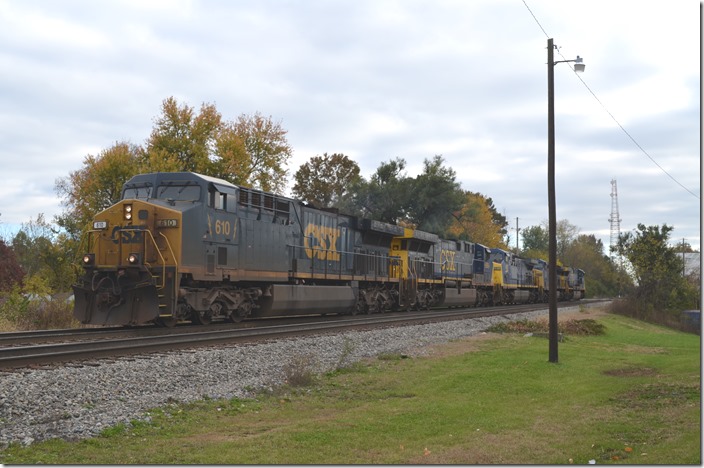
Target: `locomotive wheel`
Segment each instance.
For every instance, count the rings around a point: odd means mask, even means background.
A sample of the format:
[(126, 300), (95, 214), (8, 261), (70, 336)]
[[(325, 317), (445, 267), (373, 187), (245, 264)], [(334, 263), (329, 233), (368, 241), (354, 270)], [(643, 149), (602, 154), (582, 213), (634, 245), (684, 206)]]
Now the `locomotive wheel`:
[(240, 303), (239, 307), (233, 310), (232, 310), (231, 314), (227, 315), (227, 320), (232, 323), (238, 323), (251, 314), (253, 307), (253, 303), (250, 301), (247, 301)]
[(234, 309), (227, 317), (227, 321), (233, 323), (237, 323), (241, 322), (244, 318), (245, 314), (242, 313), (240, 309)]
[(355, 304), (353, 308), (351, 309), (350, 314), (354, 316), (366, 313), (367, 306), (366, 305), (363, 300), (359, 299)]
[(381, 298), (380, 297), (377, 301), (377, 309), (378, 313), (383, 313), (387, 312), (387, 307), (386, 309), (385, 301)]
[(227, 321), (231, 323), (238, 323), (243, 321), (244, 317), (236, 310), (231, 313), (231, 314), (227, 316)]
[(192, 316), (192, 320), (195, 324), (204, 325), (208, 325), (211, 323), (212, 313), (209, 309), (208, 311), (193, 311)]

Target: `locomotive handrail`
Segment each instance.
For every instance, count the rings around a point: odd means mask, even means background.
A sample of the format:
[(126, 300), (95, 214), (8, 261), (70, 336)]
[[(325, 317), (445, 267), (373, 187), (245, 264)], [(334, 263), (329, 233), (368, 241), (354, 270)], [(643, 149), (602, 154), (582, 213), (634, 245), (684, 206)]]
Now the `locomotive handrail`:
[[(296, 258), (295, 249), (310, 250), (317, 252), (324, 252), (324, 267), (321, 269), (315, 269), (315, 256), (310, 258), (311, 262), (310, 269), (311, 274), (319, 273), (325, 275), (341, 277), (343, 265), (342, 259), (344, 255), (351, 255), (353, 259), (353, 265), (355, 264), (354, 260), (361, 258), (370, 258), (374, 260), (373, 268), (373, 276), (368, 274), (366, 268), (363, 274), (352, 273), (352, 276), (363, 276), (365, 280), (370, 280), (370, 275), (373, 280), (384, 279), (388, 281), (393, 278), (390, 274), (382, 275), (379, 274), (380, 269), (376, 263), (380, 260), (385, 261), (386, 266), (383, 270), (388, 272), (392, 265), (398, 265), (399, 259), (388, 256), (387, 257), (359, 252), (344, 251), (328, 249), (324, 249), (317, 246), (314, 248), (299, 245), (287, 244), (287, 247), (291, 247), (293, 258)], [(328, 266), (329, 260), (327, 260), (329, 253), (333, 253), (340, 254), (339, 267), (338, 273), (328, 272)]]
[[(81, 236), (81, 240), (78, 246), (77, 252), (89, 252), (90, 250), (91, 242), (90, 244), (90, 239), (92, 239), (92, 233), (102, 232), (100, 230), (92, 229), (87, 231)], [(88, 241), (88, 244), (87, 249), (82, 249), (82, 248), (87, 237)]]
[[(161, 260), (162, 269), (161, 280), (161, 285), (156, 285), (160, 290), (166, 287), (166, 262), (151, 231), (142, 227), (121, 227), (118, 232), (133, 231), (146, 232), (151, 240), (155, 250)], [(142, 243), (144, 254), (144, 263), (148, 266), (147, 270), (153, 278), (152, 272), (149, 270), (153, 267), (146, 260), (146, 252), (147, 246), (146, 241), (146, 237), (142, 238)], [(120, 242), (119, 241), (120, 253), (120, 257), (122, 254), (122, 236), (119, 236)], [(175, 258), (169, 244), (168, 239), (166, 240), (175, 262)]]
[(160, 236), (164, 238), (165, 241), (172, 258), (175, 267), (178, 267), (177, 258), (168, 239), (163, 233), (164, 232), (159, 232)]

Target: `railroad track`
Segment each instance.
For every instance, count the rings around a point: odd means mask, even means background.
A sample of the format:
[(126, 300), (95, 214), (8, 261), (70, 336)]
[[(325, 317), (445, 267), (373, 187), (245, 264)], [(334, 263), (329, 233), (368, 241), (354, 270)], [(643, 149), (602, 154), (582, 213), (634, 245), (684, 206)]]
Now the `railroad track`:
[[(73, 361), (94, 361), (101, 358), (169, 351), (190, 348), (227, 344), (235, 344), (254, 341), (358, 329), (366, 329), (385, 326), (395, 326), (512, 314), (547, 309), (545, 304), (503, 307), (456, 309), (374, 315), (317, 317), (313, 320), (274, 322), (247, 322), (245, 326), (212, 326), (207, 328), (190, 326), (167, 329), (152, 327), (60, 330), (32, 332), (0, 333), (0, 369), (43, 366), (51, 363)], [(579, 307), (580, 303), (560, 303), (558, 308)]]

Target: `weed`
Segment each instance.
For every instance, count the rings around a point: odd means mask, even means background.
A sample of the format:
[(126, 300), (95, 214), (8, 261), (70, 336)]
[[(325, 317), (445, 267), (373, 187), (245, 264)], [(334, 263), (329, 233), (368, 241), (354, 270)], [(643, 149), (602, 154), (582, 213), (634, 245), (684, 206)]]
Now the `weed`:
[[(518, 333), (522, 334), (529, 333), (549, 333), (549, 327), (548, 322), (544, 320), (532, 321), (524, 319), (518, 321), (499, 323), (488, 328), (487, 331), (497, 333)], [(582, 320), (567, 320), (558, 324), (558, 332), (569, 335), (578, 335), (585, 336), (604, 335), (606, 328), (604, 325), (592, 319), (584, 319)]]
[(317, 366), (317, 359), (315, 355), (309, 354), (298, 355), (294, 355), (290, 361), (283, 368), (284, 377), (287, 384), (292, 387), (303, 387), (313, 385), (315, 378), (315, 369)]
[(335, 369), (339, 370), (346, 367), (350, 364), (352, 354), (355, 348), (353, 342), (349, 338), (345, 338), (343, 345), (343, 348), (336, 364)]
[(377, 356), (377, 360), (378, 359), (382, 361), (399, 361), (403, 359), (408, 359), (409, 357), (410, 356), (404, 354), (398, 353), (382, 353)]

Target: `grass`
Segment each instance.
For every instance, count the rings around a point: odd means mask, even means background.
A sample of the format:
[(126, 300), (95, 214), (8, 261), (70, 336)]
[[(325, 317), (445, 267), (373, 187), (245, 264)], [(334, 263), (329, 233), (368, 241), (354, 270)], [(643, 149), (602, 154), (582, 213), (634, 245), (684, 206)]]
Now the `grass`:
[(204, 401), (188, 405), (170, 404), (153, 411), (151, 421), (122, 425), (106, 430), (102, 436), (78, 442), (53, 440), (26, 447), (13, 445), (0, 453), (0, 463), (7, 464), (494, 464), (586, 464), (593, 459), (596, 463), (641, 464), (701, 464), (700, 439), (700, 337), (613, 315), (603, 315), (597, 321), (605, 327), (601, 335), (576, 335), (560, 345), (560, 364), (548, 363), (548, 340), (507, 333), (456, 341), (436, 348), (430, 356), (419, 358), (390, 354), (313, 379), (308, 386), (286, 386), (252, 400)]

